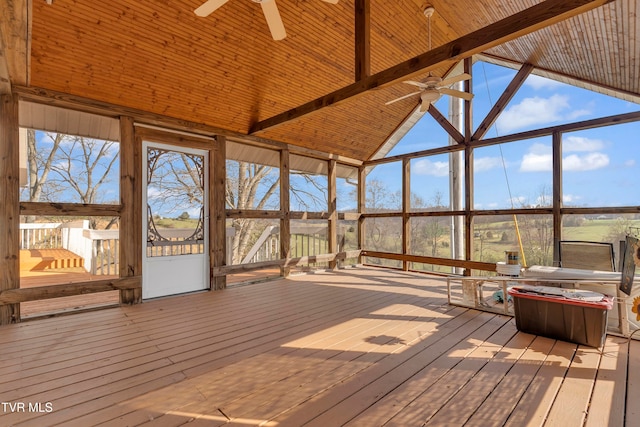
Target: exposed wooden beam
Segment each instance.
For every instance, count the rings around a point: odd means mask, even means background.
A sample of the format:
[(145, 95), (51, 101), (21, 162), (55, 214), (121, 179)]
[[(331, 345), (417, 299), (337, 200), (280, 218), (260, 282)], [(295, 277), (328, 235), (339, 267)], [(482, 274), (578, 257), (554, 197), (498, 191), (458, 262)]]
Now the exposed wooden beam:
[[(133, 277), (140, 277), (142, 273), (143, 228), (142, 187), (142, 141), (135, 136), (134, 123), (132, 117), (122, 116), (120, 121), (120, 199), (121, 213), (119, 227), (120, 257), (119, 272), (120, 278)], [(119, 296), (121, 304), (136, 304), (142, 302), (142, 291), (141, 287), (120, 289)]]
[[(280, 221), (280, 258), (286, 260), (290, 258), (291, 237), (290, 212), (290, 155), (289, 151), (285, 149), (280, 151), (280, 212), (282, 215)], [(281, 268), (281, 275), (287, 277), (290, 272), (290, 268), (284, 265)]]
[[(2, 239), (0, 246), (0, 293), (15, 290), (20, 287), (19, 266), (20, 233), (19, 228), (19, 158), (18, 97), (8, 94), (0, 95), (0, 201), (0, 235)], [(20, 322), (20, 304), (14, 303), (9, 305), (0, 306), (0, 325)]]
[[(338, 226), (337, 199), (337, 165), (335, 160), (329, 160), (328, 163), (328, 220), (328, 251), (331, 253), (338, 253), (338, 238), (337, 234)], [(329, 269), (335, 269), (337, 266), (337, 261), (332, 259), (329, 263)]]
[(370, 0), (356, 0), (355, 5), (355, 81), (359, 81), (370, 76)]
[(39, 215), (43, 216), (50, 215), (54, 216), (61, 215), (94, 216), (120, 216), (121, 212), (121, 205), (115, 205), (86, 204), (66, 203), (38, 202), (21, 202), (19, 205), (20, 215)]
[(508, 104), (527, 78), (530, 75), (534, 68), (533, 64), (523, 64), (521, 68), (489, 112), (483, 121), (479, 126), (471, 138), (471, 140), (479, 140), (483, 138), (488, 130), (495, 122), (500, 114)]
[(562, 239), (562, 215), (561, 213), (563, 204), (562, 199), (563, 190), (562, 177), (562, 134), (554, 131), (552, 141), (552, 150), (553, 154), (552, 159), (553, 165), (552, 169), (553, 179), (553, 197), (552, 201), (553, 213), (553, 266), (560, 267), (560, 242)]
[(429, 114), (433, 117), (448, 134), (453, 139), (459, 144), (464, 144), (464, 137), (452, 124), (447, 118), (443, 116), (437, 108), (432, 104), (431, 104), (428, 109)]
[(394, 83), (421, 72), (431, 69), (448, 61), (463, 59), (514, 39), (541, 29), (606, 4), (613, 0), (547, 0), (520, 12), (408, 60), (326, 95), (257, 123), (252, 126), (250, 132), (252, 134), (277, 126), (289, 121), (364, 93), (369, 90)]
[(0, 306), (5, 305), (29, 301), (35, 301), (47, 299), (79, 295), (117, 290), (124, 291), (136, 291), (141, 294), (141, 277), (137, 276), (120, 278), (96, 280), (81, 282), (64, 284), (40, 286), (31, 288), (24, 288), (0, 291)]
[(364, 166), (368, 167), (377, 165), (381, 164), (390, 163), (397, 161), (401, 161), (406, 158), (416, 158), (448, 153), (462, 150), (465, 147), (457, 145), (447, 145), (449, 146), (438, 147), (433, 149), (423, 150), (416, 152), (391, 156), (383, 158), (373, 160), (369, 160), (364, 162)]
[[(475, 141), (471, 144), (474, 148), (529, 139), (551, 135), (556, 131), (564, 133), (590, 129), (611, 125), (628, 123), (636, 121), (640, 121), (640, 111), (637, 112), (627, 113), (562, 125), (528, 131), (479, 141)], [(376, 165), (401, 161), (406, 158), (417, 158), (458, 151), (463, 149), (464, 147), (454, 145), (425, 150), (417, 152), (397, 155), (363, 162), (364, 167), (376, 166)]]
[(454, 267), (480, 270), (487, 271), (496, 271), (496, 264), (492, 263), (476, 261), (460, 260), (427, 256), (390, 253), (386, 252), (364, 250), (361, 252), (361, 256), (394, 260), (401, 261), (439, 265)]
[(226, 265), (226, 216), (225, 212), (226, 204), (226, 138), (223, 136), (218, 136), (214, 149), (209, 151), (209, 179), (210, 195), (209, 199), (210, 205), (210, 229), (209, 236), (210, 242), (211, 278), (211, 288), (215, 290), (220, 290), (226, 288), (227, 284), (226, 276), (215, 276), (212, 271), (216, 268), (220, 268)]
[[(410, 222), (411, 220), (409, 214), (411, 210), (411, 159), (404, 159), (402, 163), (402, 225), (403, 229), (402, 236), (402, 254), (409, 254), (411, 251), (411, 233)], [(402, 263), (404, 272), (409, 270), (409, 262), (403, 259)]]
[(561, 125), (538, 129), (478, 141), (474, 141), (471, 145), (474, 147), (486, 146), (515, 141), (535, 138), (552, 135), (555, 132), (572, 132), (602, 127), (610, 125), (621, 124), (633, 122), (640, 120), (640, 111), (626, 113), (589, 120)]
[(10, 94), (11, 90), (10, 73), (6, 55), (8, 55), (4, 46), (4, 37), (2, 28), (0, 28), (0, 94)]
[(30, 34), (31, 1), (25, 0), (0, 0), (0, 37), (0, 93), (10, 93), (11, 89), (11, 84), (29, 85), (29, 66), (30, 56), (29, 52)]
[[(466, 145), (468, 145), (471, 140), (473, 133), (473, 104), (472, 100), (465, 100), (464, 105), (464, 122), (463, 133)], [(463, 84), (464, 91), (470, 93), (471, 91), (473, 75), (473, 57), (469, 57), (464, 59), (463, 64), (463, 68), (464, 72), (472, 76), (471, 79), (465, 80)]]
[[(357, 197), (357, 210), (360, 215), (358, 219), (357, 232), (357, 246), (361, 251), (364, 247), (364, 242), (365, 226), (363, 213), (365, 212), (366, 204), (366, 169), (364, 166), (360, 166), (358, 170)], [(358, 263), (362, 263), (363, 259), (359, 254), (358, 259)]]
[[(167, 131), (183, 132), (187, 135), (198, 135), (210, 138), (216, 135), (222, 135), (233, 141), (275, 150), (288, 149), (291, 154), (298, 154), (325, 160), (334, 159), (340, 163), (358, 167), (362, 164), (361, 160), (285, 143), (278, 141), (249, 135), (203, 124), (175, 118), (87, 98), (35, 87), (13, 86), (13, 91), (23, 100), (65, 108), (78, 110), (109, 117), (132, 116), (137, 124), (142, 124), (151, 127), (156, 126), (162, 130), (155, 135), (167, 135)], [(152, 132), (150, 128), (144, 132)]]

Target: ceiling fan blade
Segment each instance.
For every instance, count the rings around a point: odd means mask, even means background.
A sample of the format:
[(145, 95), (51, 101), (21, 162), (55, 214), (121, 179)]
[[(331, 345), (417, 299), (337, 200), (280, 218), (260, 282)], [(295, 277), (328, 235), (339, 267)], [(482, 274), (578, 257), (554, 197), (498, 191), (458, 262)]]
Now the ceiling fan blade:
[(408, 84), (422, 88), (426, 88), (429, 86), (426, 84), (421, 82), (410, 80), (406, 80), (408, 81), (403, 81), (403, 83)]
[(448, 78), (443, 80), (437, 84), (438, 87), (445, 86), (449, 86), (460, 81), (462, 81), (467, 80), (471, 78), (471, 75), (467, 73), (462, 73), (462, 74)]
[(421, 101), (420, 106), (420, 112), (424, 113), (425, 112), (428, 110), (431, 104), (432, 103)]
[(466, 100), (469, 101), (473, 98), (474, 95), (469, 93), (451, 89), (445, 88), (440, 88), (438, 89), (440, 93), (445, 94), (452, 96), (461, 98)]
[(393, 100), (391, 101), (386, 102), (385, 105), (388, 105), (404, 99), (408, 98), (417, 94), (421, 93), (421, 91), (418, 91), (411, 93)]
[(322, 0), (322, 1), (333, 4), (337, 4), (339, 0)]
[(228, 0), (208, 0), (196, 9), (194, 12), (197, 16), (204, 17), (208, 16), (220, 7), (225, 4)]
[(260, 2), (263, 12), (272, 36), (274, 40), (281, 40), (286, 37), (286, 33), (285, 28), (276, 4), (275, 0), (264, 0)]

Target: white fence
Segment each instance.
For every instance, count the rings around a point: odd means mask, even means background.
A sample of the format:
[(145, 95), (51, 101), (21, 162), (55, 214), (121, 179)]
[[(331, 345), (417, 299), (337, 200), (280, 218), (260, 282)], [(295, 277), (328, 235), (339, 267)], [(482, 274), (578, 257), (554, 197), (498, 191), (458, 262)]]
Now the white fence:
[(119, 275), (119, 230), (90, 230), (88, 220), (81, 220), (65, 223), (20, 223), (21, 240), (20, 249), (65, 249), (83, 258), (85, 269), (93, 275)]
[[(20, 249), (53, 249), (60, 248), (68, 250), (83, 258), (85, 269), (93, 275), (118, 275), (120, 253), (119, 230), (98, 230), (90, 229), (88, 219), (66, 223), (20, 223), (21, 241)], [(292, 226), (291, 257), (311, 256), (328, 253), (327, 226)], [(268, 226), (242, 260), (241, 264), (260, 262), (280, 259), (280, 235), (278, 226)], [(181, 245), (186, 247), (179, 252), (184, 254), (197, 253), (201, 250), (201, 243), (187, 242), (182, 243), (170, 241), (171, 246)], [(226, 229), (227, 249), (227, 263), (232, 264), (234, 228), (230, 227)], [(151, 250), (166, 250), (161, 243)], [(174, 231), (179, 234), (181, 230)], [(190, 247), (196, 244), (196, 248)]]

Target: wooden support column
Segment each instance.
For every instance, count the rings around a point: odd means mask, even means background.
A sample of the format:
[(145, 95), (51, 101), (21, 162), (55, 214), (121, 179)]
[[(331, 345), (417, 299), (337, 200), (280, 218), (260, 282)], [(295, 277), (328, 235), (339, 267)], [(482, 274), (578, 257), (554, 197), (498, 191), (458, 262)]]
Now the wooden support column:
[[(286, 260), (290, 260), (290, 243), (291, 245), (290, 221), (291, 217), (290, 212), (290, 173), (289, 150), (285, 149), (280, 151), (280, 210), (281, 214), (280, 225), (280, 258)], [(290, 273), (290, 267), (286, 265), (281, 267), (281, 275), (286, 278)]]
[(562, 198), (562, 133), (558, 131), (554, 131), (552, 139), (553, 161), (553, 201), (553, 266), (560, 266), (560, 241), (562, 238), (562, 215), (561, 211), (563, 203)]
[[(337, 164), (335, 160), (332, 159), (328, 161), (328, 212), (329, 216), (328, 223), (328, 252), (334, 254), (338, 252), (338, 234), (337, 195), (336, 183), (337, 179)], [(338, 266), (338, 262), (335, 259), (329, 262), (329, 269), (334, 269)]]
[[(364, 250), (364, 245), (365, 227), (364, 218), (361, 214), (365, 213), (366, 195), (366, 189), (365, 185), (366, 177), (366, 169), (364, 166), (360, 166), (358, 170), (357, 204), (357, 210), (360, 215), (358, 219), (357, 236), (357, 241), (358, 243), (357, 248), (360, 250)], [(363, 261), (362, 256), (358, 256), (358, 262), (360, 265)]]
[[(0, 201), (0, 235), (2, 239), (0, 246), (0, 295), (5, 292), (20, 288), (19, 267), (19, 255), (20, 251), (19, 234), (20, 215), (19, 206), (19, 138), (18, 111), (18, 97), (7, 93), (6, 95), (0, 95)], [(20, 303), (0, 305), (0, 325), (20, 322)]]
[[(465, 139), (464, 164), (465, 220), (465, 258), (468, 262), (472, 259), (473, 251), (473, 220), (472, 213), (474, 196), (473, 195), (473, 150), (470, 145), (471, 140), (473, 133), (473, 118), (472, 101), (465, 100), (464, 105), (464, 141)], [(464, 72), (472, 75), (472, 57), (464, 59)], [(464, 81), (464, 90), (469, 93), (472, 82), (472, 78)], [(471, 269), (465, 268), (464, 275), (471, 276)]]
[[(410, 159), (403, 159), (402, 186), (402, 225), (403, 229), (402, 236), (402, 254), (407, 255), (410, 251), (411, 246), (410, 225), (410, 218), (409, 213), (411, 208), (410, 203), (411, 196), (410, 175)], [(403, 260), (402, 263), (404, 272), (409, 270), (410, 262)]]
[[(142, 273), (143, 227), (142, 188), (142, 140), (135, 137), (134, 121), (131, 117), (121, 116), (120, 121), (120, 199), (121, 209), (119, 229), (120, 253), (120, 269), (119, 274), (121, 278), (130, 277), (141, 277)], [(142, 302), (142, 287), (135, 289), (120, 289), (120, 304), (134, 304)]]
[(211, 289), (218, 290), (226, 288), (226, 275), (220, 276), (213, 275), (215, 269), (220, 268), (226, 265), (226, 202), (225, 198), (226, 194), (226, 137), (217, 135), (214, 149), (209, 151), (209, 203), (210, 207), (209, 220), (209, 241), (211, 269)]
[[(473, 170), (472, 166), (473, 162), (473, 149), (467, 144), (464, 153), (465, 166), (464, 164), (465, 174), (464, 178), (465, 196), (465, 239), (466, 243), (465, 248), (465, 259), (468, 261), (472, 260), (474, 246), (473, 235), (473, 217), (471, 212), (473, 201)], [(464, 274), (468, 276), (472, 274), (470, 269), (465, 269)]]
[(370, 0), (355, 0), (355, 82), (359, 81), (370, 76)]

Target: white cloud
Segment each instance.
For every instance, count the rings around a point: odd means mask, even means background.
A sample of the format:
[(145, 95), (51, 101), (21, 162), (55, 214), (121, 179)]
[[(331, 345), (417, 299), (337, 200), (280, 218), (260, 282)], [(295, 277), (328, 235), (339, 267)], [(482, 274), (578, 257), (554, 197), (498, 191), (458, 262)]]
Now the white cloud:
[(520, 172), (529, 172), (552, 171), (552, 156), (551, 147), (540, 143), (535, 143), (529, 148), (528, 153), (523, 156), (520, 166)]
[(625, 161), (624, 164), (625, 167), (633, 167), (637, 164), (636, 163), (635, 159), (629, 159)]
[(540, 154), (548, 154), (552, 153), (551, 146), (543, 143), (537, 142), (531, 145), (528, 149), (529, 153)]
[(500, 157), (480, 157), (478, 158), (474, 158), (474, 172), (478, 172), (487, 171), (495, 168), (502, 167), (502, 161)]
[[(565, 140), (567, 145), (563, 147), (564, 151), (582, 153), (580, 154), (571, 154), (563, 158), (563, 171), (586, 171), (600, 169), (609, 165), (610, 161), (609, 156), (601, 152), (593, 151), (605, 146), (602, 141), (579, 137), (570, 137)], [(519, 170), (522, 172), (544, 172), (551, 171), (553, 159), (551, 151), (551, 147), (540, 143), (535, 143), (530, 146), (527, 153), (523, 155)]]
[(604, 141), (584, 137), (574, 136), (570, 136), (563, 139), (563, 143), (562, 146), (563, 152), (589, 152), (601, 150), (606, 147)]
[(592, 109), (588, 109), (584, 108), (582, 109), (574, 110), (567, 114), (565, 117), (566, 120), (573, 121), (581, 117), (590, 115), (592, 111)]
[(561, 116), (561, 112), (569, 108), (568, 97), (555, 94), (548, 98), (532, 97), (534, 98), (526, 98), (519, 103), (505, 110), (499, 117), (497, 121), (498, 129), (502, 132), (507, 132), (533, 125), (539, 125), (553, 122), (558, 120)]
[(569, 98), (566, 96), (555, 94), (547, 98), (539, 97), (524, 98), (521, 102), (506, 109), (499, 117), (496, 123), (498, 130), (502, 133), (511, 132), (520, 129), (533, 126), (541, 126), (562, 120), (573, 119), (590, 113), (587, 109), (574, 110), (570, 110)]
[(545, 89), (553, 89), (559, 87), (563, 85), (563, 83), (553, 80), (532, 74), (526, 79), (525, 84), (531, 87), (536, 90)]
[(433, 162), (427, 159), (423, 159), (413, 163), (412, 170), (415, 174), (420, 175), (426, 175), (440, 177), (449, 176), (449, 162), (438, 162), (440, 161)]
[(609, 165), (610, 161), (609, 157), (606, 154), (598, 152), (594, 152), (584, 155), (579, 155), (573, 154), (563, 158), (563, 170), (568, 171), (586, 171), (600, 169)]
[(580, 200), (582, 199), (582, 197), (577, 195), (565, 194), (563, 194), (563, 203), (575, 203)]

